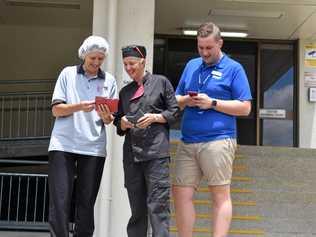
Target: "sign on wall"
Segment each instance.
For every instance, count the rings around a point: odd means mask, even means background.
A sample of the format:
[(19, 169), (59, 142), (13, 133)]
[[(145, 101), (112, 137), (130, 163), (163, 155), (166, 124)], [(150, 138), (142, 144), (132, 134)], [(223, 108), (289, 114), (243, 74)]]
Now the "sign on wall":
[(305, 50), (304, 55), (304, 86), (307, 87), (315, 87), (316, 85), (316, 44), (306, 44), (304, 47)]
[(286, 110), (282, 109), (260, 109), (259, 112), (259, 118), (268, 118), (285, 119), (286, 117)]

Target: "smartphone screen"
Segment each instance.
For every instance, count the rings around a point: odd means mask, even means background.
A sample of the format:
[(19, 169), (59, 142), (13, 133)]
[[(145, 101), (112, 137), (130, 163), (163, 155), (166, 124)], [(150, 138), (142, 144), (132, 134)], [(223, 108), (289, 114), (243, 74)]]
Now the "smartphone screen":
[(198, 92), (196, 91), (188, 91), (189, 96), (193, 97), (198, 95)]

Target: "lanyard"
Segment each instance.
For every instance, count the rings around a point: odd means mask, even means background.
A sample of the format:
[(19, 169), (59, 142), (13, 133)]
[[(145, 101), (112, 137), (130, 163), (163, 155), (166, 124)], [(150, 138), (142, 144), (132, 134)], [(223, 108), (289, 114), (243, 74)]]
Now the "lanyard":
[(207, 74), (209, 75), (203, 80), (201, 78), (201, 71), (199, 74), (199, 79), (198, 77), (199, 81), (198, 79), (199, 87), (199, 89), (203, 89), (201, 88), (206, 84), (207, 80), (211, 77), (211, 74)]

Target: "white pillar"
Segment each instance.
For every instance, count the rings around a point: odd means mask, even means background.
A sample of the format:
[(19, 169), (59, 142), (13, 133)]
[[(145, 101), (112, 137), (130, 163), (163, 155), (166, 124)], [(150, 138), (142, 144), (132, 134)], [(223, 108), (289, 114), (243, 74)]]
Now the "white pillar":
[[(115, 131), (113, 125), (107, 125), (107, 156), (104, 169), (100, 188), (95, 207), (95, 231), (94, 236), (99, 237), (109, 237), (110, 225), (110, 220), (111, 218), (110, 211), (112, 196), (111, 192), (112, 172), (112, 161), (114, 152), (113, 151), (113, 144), (115, 141)], [(116, 34), (117, 4), (116, 0), (94, 0), (93, 11), (93, 27), (92, 34), (104, 37), (108, 40), (110, 46), (109, 53), (102, 68), (113, 74), (115, 73), (115, 63), (116, 59), (115, 50)]]
[[(114, 75), (118, 83), (120, 89), (123, 85), (123, 66), (121, 56), (121, 47), (128, 44), (140, 44), (145, 46), (147, 50), (147, 70), (152, 71), (153, 50), (154, 30), (154, 16), (155, 0), (94, 0), (93, 19), (93, 34), (105, 37), (109, 41), (110, 47), (110, 53), (106, 61), (106, 69)], [(108, 127), (108, 139), (107, 150), (108, 154), (98, 197), (95, 209), (95, 218), (96, 222), (95, 237), (126, 237), (126, 227), (130, 214), (130, 209), (126, 190), (124, 187), (124, 177), (122, 159), (122, 150), (123, 138), (116, 135), (113, 125)]]
[[(144, 45), (146, 48), (148, 53), (147, 60), (147, 70), (151, 71), (152, 67), (154, 31), (154, 16), (155, 0), (118, 0), (117, 26), (116, 30), (117, 34), (116, 41), (117, 46), (115, 54), (117, 55), (116, 62), (116, 75), (119, 80), (120, 87), (123, 87), (123, 67), (121, 55), (121, 47), (130, 44), (137, 44)], [(112, 161), (112, 195), (111, 216), (110, 233), (109, 237), (127, 237), (126, 228), (130, 215), (130, 209), (129, 204), (124, 186), (124, 182), (122, 158), (122, 139), (115, 137), (114, 148), (115, 154)]]

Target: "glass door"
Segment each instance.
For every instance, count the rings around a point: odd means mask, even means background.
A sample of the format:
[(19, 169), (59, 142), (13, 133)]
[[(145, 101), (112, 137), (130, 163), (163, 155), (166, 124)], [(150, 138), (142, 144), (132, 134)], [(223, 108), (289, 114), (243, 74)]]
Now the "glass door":
[(295, 111), (294, 107), (295, 89), (295, 75), (294, 48), (293, 44), (260, 44), (260, 96), (261, 100), (259, 112), (261, 137), (260, 140), (261, 145), (268, 146), (286, 146), (291, 147), (296, 145), (294, 133), (295, 131)]

